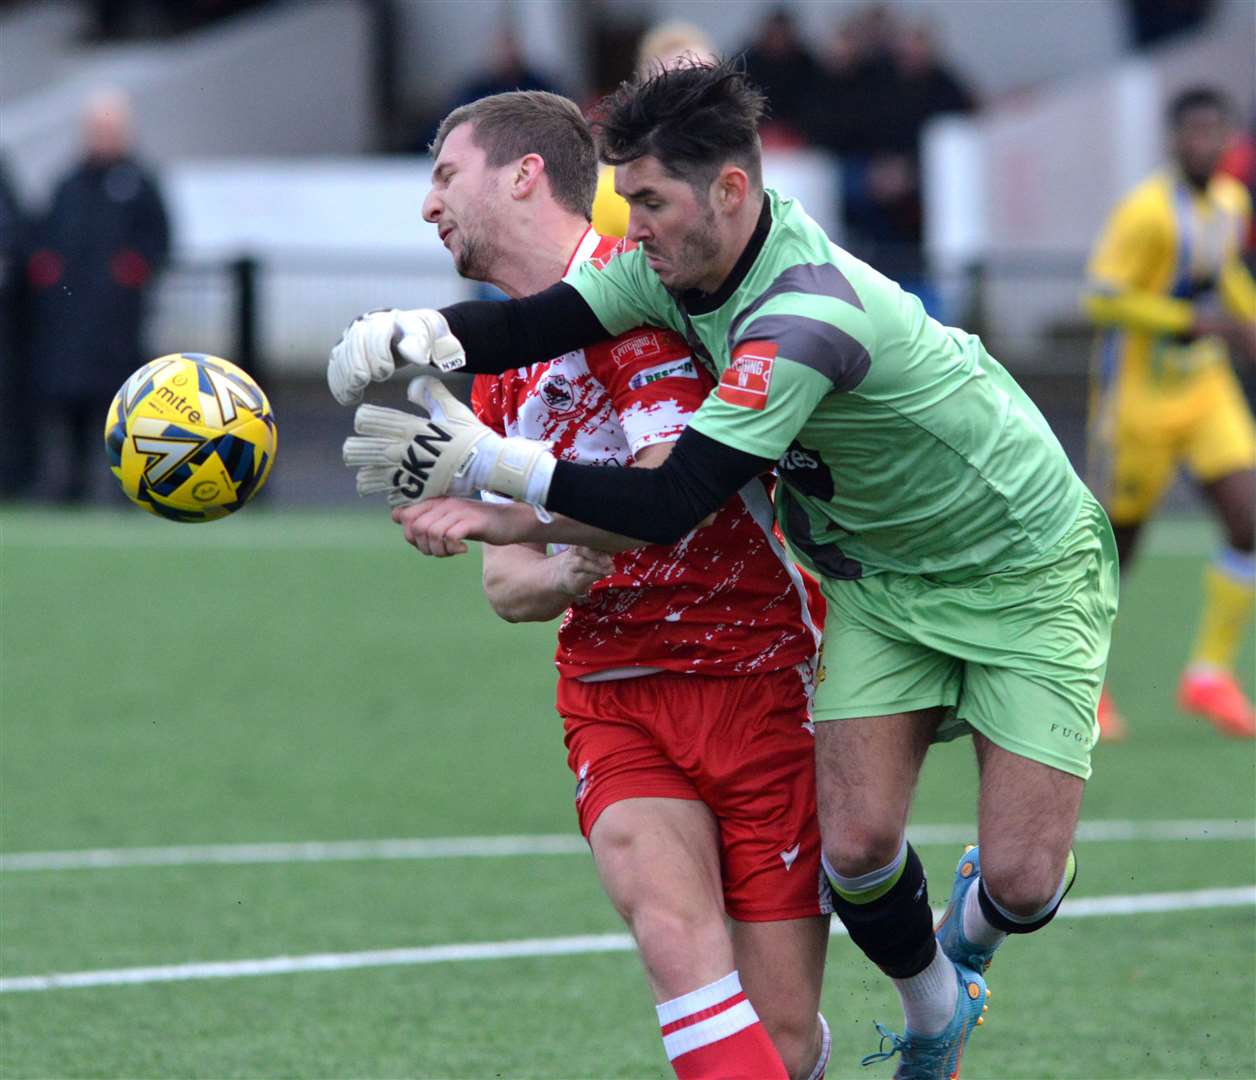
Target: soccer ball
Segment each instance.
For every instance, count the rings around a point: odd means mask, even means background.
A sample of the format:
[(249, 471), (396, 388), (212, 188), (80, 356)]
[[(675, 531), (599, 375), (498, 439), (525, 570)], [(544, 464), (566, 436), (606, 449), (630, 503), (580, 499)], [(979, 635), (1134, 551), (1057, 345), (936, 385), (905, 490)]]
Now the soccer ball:
[(165, 355), (142, 366), (126, 380), (111, 403), (105, 425), (105, 443), (110, 467), (129, 499), (148, 512), (179, 522), (210, 522), (236, 511), (261, 489), (271, 469), (277, 442), (276, 426), (268, 399), (256, 382), (243, 370), (227, 361), (201, 353)]

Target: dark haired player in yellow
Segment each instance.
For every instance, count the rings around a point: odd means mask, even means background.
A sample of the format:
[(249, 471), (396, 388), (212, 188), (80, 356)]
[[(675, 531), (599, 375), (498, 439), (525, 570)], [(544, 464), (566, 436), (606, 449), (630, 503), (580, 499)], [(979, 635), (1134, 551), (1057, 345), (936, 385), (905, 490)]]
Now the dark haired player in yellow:
[[(1091, 256), (1086, 311), (1102, 330), (1092, 411), (1091, 481), (1111, 517), (1123, 569), (1127, 569), (1142, 527), (1183, 463), (1200, 487), (1225, 528), (1226, 544), (1204, 573), (1204, 611), (1192, 652), (1179, 686), (1178, 704), (1235, 737), (1256, 737), (1256, 712), (1232, 675), (1233, 662), (1252, 613), (1256, 572), (1253, 559), (1253, 524), (1256, 487), (1256, 428), (1229, 358), (1256, 359), (1256, 285), (1239, 257), (1251, 213), (1250, 196), (1239, 182), (1216, 171), (1230, 133), (1231, 107), (1220, 93), (1202, 86), (1179, 94), (1168, 108), (1173, 163), (1137, 186), (1115, 209)], [(1109, 699), (1100, 705), (1100, 727), (1106, 737), (1119, 738), (1125, 729)]]

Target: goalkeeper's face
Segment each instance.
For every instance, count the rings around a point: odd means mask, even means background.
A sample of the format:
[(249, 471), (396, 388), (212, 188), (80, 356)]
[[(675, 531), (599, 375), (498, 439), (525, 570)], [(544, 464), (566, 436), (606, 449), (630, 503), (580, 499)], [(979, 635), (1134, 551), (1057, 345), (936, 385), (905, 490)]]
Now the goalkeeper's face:
[(639, 244), (649, 266), (667, 288), (676, 291), (699, 288), (709, 291), (722, 279), (722, 254), (725, 244), (725, 224), (712, 202), (710, 189), (701, 192), (688, 182), (665, 171), (658, 159), (646, 156), (616, 167), (615, 188), (629, 203), (630, 217), (627, 238)]
[(424, 201), (422, 211), (424, 219), (437, 227), (442, 242), (453, 258), (457, 272), (465, 278), (482, 281), (490, 280), (502, 254), (500, 243), (500, 170), (488, 166), (485, 151), (472, 140), (472, 124), (464, 123), (448, 134), (433, 168), (432, 185)]

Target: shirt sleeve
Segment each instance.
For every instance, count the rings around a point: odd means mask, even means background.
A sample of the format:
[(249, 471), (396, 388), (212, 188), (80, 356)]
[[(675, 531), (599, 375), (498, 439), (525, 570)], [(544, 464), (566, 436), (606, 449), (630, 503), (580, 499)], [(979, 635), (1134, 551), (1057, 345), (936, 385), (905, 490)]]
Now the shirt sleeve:
[(674, 442), (700, 407), (712, 384), (710, 376), (696, 365), (686, 342), (677, 335), (660, 329), (638, 328), (613, 341), (586, 349), (586, 359), (594, 376), (608, 391), (631, 452), (635, 455), (647, 446)]
[[(479, 421), (489, 427), (500, 436), (507, 436), (502, 405), (502, 384), (498, 378), (488, 375), (477, 375), (473, 381), (470, 401), (473, 413)], [(506, 497), (490, 491), (482, 490), (479, 496), (484, 502), (504, 504), (514, 501)]]
[(602, 270), (588, 260), (573, 270), (563, 281), (578, 292), (608, 334), (618, 336), (643, 324), (679, 330), (679, 314), (671, 297), (645, 262), (643, 252), (638, 248), (612, 259)]
[(1182, 334), (1188, 332), (1194, 320), (1193, 307), (1188, 301), (1168, 296), (1150, 287), (1156, 267), (1163, 265), (1172, 242), (1169, 228), (1158, 213), (1141, 199), (1135, 196), (1117, 208), (1097, 243), (1088, 268), (1089, 287), (1084, 300), (1085, 310), (1095, 324), (1158, 334)]
[(1226, 261), (1221, 272), (1220, 283), (1223, 302), (1229, 311), (1240, 318), (1256, 321), (1256, 282), (1240, 254), (1241, 245), (1250, 230), (1252, 212), (1251, 201), (1246, 190), (1236, 184), (1236, 216), (1238, 221), (1237, 242), (1234, 250)]
[(738, 332), (732, 344), (729, 363), (716, 387), (693, 420), (691, 425), (708, 437), (749, 454), (776, 460), (787, 449), (821, 401), (830, 394), (855, 390), (870, 373), (876, 333), (863, 307), (835, 297), (787, 294), (763, 306)]
[(507, 435), (502, 407), (502, 391), (500, 381), (495, 377), (487, 375), (477, 375), (473, 381), (470, 401), (473, 413), (480, 422), (491, 428), (494, 432), (503, 437)]

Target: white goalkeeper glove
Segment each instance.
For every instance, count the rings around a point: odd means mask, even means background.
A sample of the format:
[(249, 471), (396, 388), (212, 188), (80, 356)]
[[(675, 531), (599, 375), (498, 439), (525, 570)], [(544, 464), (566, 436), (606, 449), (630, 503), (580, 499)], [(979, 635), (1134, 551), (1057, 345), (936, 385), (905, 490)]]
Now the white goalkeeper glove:
[(495, 491), (538, 507), (544, 504), (556, 462), (545, 443), (515, 437), (503, 438), (481, 423), (436, 377), (424, 376), (411, 381), (406, 397), (426, 411), (428, 418), (393, 409), (364, 404), (355, 411), (354, 435), (345, 440), (343, 451), (344, 464), (357, 469), (356, 486), (360, 495), (385, 493), (391, 506), (403, 506), (444, 495), (471, 496), (482, 490)]
[(350, 324), (330, 354), (328, 366), (328, 384), (332, 394), (339, 403), (346, 405), (361, 401), (363, 392), (370, 382), (388, 380), (398, 363), (409, 363), (449, 372), (465, 366), (465, 352), (442, 315), (434, 309), (397, 310), (385, 309), (366, 313)]

